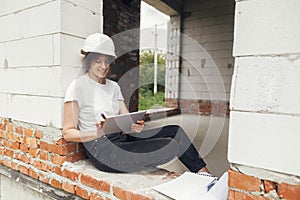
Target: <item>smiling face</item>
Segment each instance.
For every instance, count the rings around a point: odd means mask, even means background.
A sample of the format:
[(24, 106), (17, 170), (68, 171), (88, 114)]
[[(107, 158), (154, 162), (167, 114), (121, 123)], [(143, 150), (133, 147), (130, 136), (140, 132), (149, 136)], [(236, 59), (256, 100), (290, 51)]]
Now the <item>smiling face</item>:
[(111, 62), (111, 60), (110, 56), (105, 55), (101, 54), (96, 54), (94, 55), (93, 55), (87, 64), (89, 66), (88, 73), (89, 77), (98, 82), (101, 82), (101, 80), (105, 79), (109, 71), (109, 67)]

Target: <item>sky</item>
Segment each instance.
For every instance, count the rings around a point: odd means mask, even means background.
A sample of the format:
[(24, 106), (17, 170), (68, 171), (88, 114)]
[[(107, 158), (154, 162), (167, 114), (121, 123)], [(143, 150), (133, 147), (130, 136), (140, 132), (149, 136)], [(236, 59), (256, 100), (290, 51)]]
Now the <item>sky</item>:
[(166, 51), (167, 47), (167, 24), (169, 20), (169, 16), (164, 14), (157, 10), (153, 7), (147, 4), (143, 1), (141, 1), (141, 25), (140, 23), (141, 31), (141, 36), (140, 43), (141, 49), (153, 49), (155, 45), (155, 36), (154, 38), (155, 32), (155, 24), (157, 24), (157, 32), (158, 36), (157, 41), (157, 47), (158, 49)]

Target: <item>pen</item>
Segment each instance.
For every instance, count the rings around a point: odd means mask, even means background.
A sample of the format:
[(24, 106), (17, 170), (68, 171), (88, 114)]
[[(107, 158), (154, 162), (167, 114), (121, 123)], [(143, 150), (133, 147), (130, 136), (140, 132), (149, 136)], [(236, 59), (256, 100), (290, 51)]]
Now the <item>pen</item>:
[(102, 112), (101, 114), (102, 118), (105, 119), (106, 119), (106, 117)]

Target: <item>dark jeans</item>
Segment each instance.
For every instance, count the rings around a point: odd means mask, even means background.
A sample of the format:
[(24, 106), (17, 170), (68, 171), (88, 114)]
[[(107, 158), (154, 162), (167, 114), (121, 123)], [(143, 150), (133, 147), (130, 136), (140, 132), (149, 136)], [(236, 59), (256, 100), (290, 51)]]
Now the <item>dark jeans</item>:
[(171, 160), (177, 156), (182, 163), (192, 172), (196, 172), (207, 165), (199, 155), (198, 152), (182, 128), (176, 125), (163, 126), (165, 127), (146, 130), (140, 133), (125, 134), (117, 133), (111, 134), (89, 142), (85, 142), (84, 145), (88, 156), (96, 167), (97, 168), (102, 171), (111, 172), (127, 172), (150, 171), (155, 170), (158, 165), (164, 164)]

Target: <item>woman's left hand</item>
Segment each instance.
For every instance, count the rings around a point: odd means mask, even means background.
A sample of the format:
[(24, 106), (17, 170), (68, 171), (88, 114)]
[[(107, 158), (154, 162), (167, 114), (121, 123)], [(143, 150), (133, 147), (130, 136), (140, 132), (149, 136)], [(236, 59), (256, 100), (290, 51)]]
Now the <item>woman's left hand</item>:
[(137, 120), (136, 124), (132, 124), (131, 127), (131, 131), (135, 133), (139, 133), (143, 131), (144, 127), (144, 120)]

